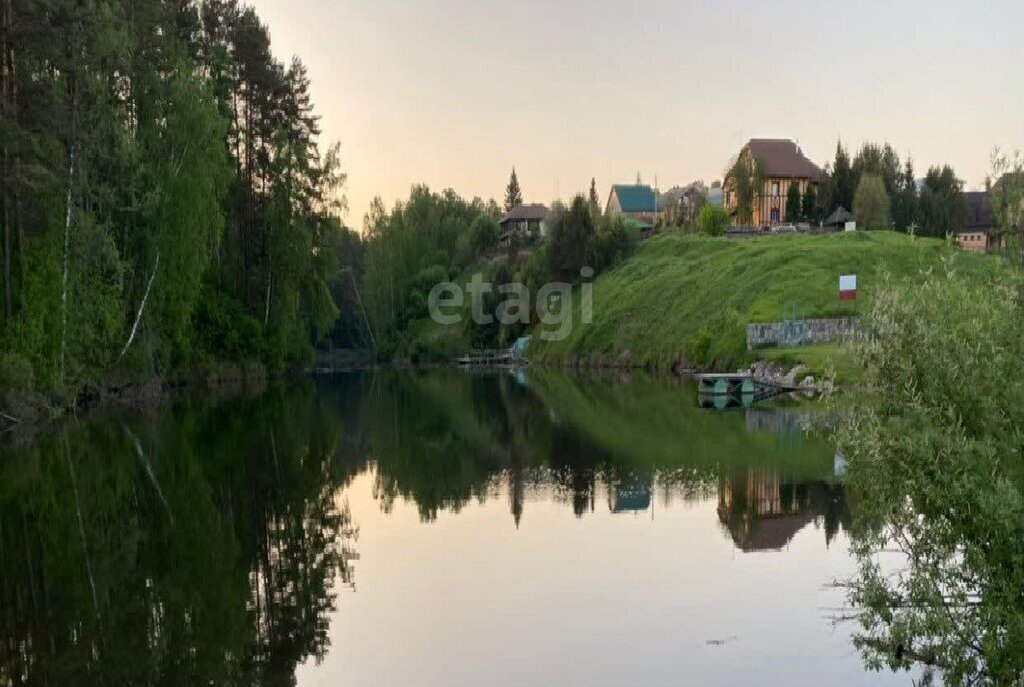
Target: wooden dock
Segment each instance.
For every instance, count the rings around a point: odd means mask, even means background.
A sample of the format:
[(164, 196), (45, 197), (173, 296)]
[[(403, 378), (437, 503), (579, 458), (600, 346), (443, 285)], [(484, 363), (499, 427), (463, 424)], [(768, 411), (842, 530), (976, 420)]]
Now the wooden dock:
[(759, 379), (748, 373), (706, 373), (694, 375), (698, 388), (698, 401), (702, 407), (713, 407), (721, 409), (727, 407), (749, 407), (756, 403), (790, 391), (798, 390), (798, 387), (781, 384), (777, 382)]
[(698, 393), (702, 395), (711, 395), (734, 396), (749, 394), (754, 394), (757, 390), (757, 384), (754, 378), (749, 373), (708, 373), (695, 375), (698, 387)]

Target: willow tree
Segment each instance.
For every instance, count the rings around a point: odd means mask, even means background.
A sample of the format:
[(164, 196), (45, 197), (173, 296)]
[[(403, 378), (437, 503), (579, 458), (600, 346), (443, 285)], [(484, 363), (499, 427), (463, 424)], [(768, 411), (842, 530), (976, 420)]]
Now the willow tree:
[(848, 461), (847, 486), (858, 506), (851, 545), (859, 563), (858, 575), (847, 581), (852, 618), (860, 625), (853, 638), (870, 667), (903, 669), (922, 663), (940, 671), (943, 684), (1017, 684), (1024, 666), (1024, 485), (1019, 428), (1024, 422), (1024, 381), (1019, 374), (1019, 361), (1024, 352), (1024, 326), (1016, 294), (1020, 277), (997, 267), (986, 280), (959, 277), (951, 266), (906, 284), (880, 283), (854, 352), (864, 369), (856, 397), (842, 414), (837, 433), (838, 448)]
[(737, 224), (750, 224), (753, 220), (755, 204), (762, 198), (765, 175), (763, 164), (747, 150), (744, 150), (726, 173), (725, 182), (726, 188), (735, 195), (735, 208)]
[(865, 229), (888, 229), (890, 225), (890, 202), (882, 179), (878, 174), (866, 173), (861, 178), (854, 195), (853, 212), (860, 226)]

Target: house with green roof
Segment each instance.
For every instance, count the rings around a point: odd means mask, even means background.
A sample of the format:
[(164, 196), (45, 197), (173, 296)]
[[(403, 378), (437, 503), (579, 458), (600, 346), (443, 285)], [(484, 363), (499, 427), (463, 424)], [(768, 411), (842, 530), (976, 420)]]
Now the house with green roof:
[(618, 184), (612, 186), (605, 210), (606, 214), (626, 216), (648, 227), (653, 227), (662, 216), (663, 210), (659, 208), (655, 191), (648, 185), (640, 184), (628, 185)]

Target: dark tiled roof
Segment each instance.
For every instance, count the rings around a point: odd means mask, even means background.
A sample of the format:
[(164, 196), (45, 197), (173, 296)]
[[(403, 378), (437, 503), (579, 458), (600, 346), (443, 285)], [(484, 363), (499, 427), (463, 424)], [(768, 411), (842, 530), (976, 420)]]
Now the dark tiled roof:
[(816, 181), (820, 180), (822, 176), (822, 170), (804, 155), (799, 147), (792, 140), (784, 139), (751, 139), (745, 147), (761, 162), (766, 176), (773, 177), (796, 178), (809, 178)]
[(813, 521), (814, 517), (809, 513), (799, 513), (758, 519), (754, 524), (753, 529), (745, 539), (738, 540), (734, 534), (734, 541), (743, 552), (761, 551), (776, 551), (784, 549), (801, 529)]
[(504, 224), (510, 221), (533, 220), (543, 221), (546, 217), (548, 213), (548, 208), (542, 204), (524, 204), (513, 207), (502, 219), (500, 223)]
[(830, 226), (843, 225), (848, 221), (853, 221), (855, 218), (851, 213), (841, 206), (840, 206), (823, 222), (824, 226)]
[(622, 213), (637, 213), (646, 212), (655, 213), (657, 204), (653, 189), (647, 185), (613, 185), (613, 191), (618, 197)]
[(993, 229), (996, 223), (987, 192), (983, 191), (972, 191), (964, 193), (967, 209), (966, 231), (987, 231)]

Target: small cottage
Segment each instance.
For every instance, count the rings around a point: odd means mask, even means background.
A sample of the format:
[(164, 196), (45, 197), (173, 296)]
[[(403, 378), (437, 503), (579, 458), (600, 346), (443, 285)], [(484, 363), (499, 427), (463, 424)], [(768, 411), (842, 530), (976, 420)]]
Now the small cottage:
[(641, 224), (650, 227), (656, 225), (664, 212), (658, 208), (657, 196), (651, 186), (640, 184), (633, 185), (613, 185), (606, 205), (606, 215), (622, 215), (635, 220)]
[(999, 238), (995, 235), (996, 223), (990, 202), (988, 192), (982, 191), (964, 192), (967, 210), (967, 220), (964, 228), (956, 233), (956, 240), (959, 247), (970, 252), (986, 252), (991, 248), (995, 248)]
[(529, 238), (536, 239), (542, 238), (546, 233), (546, 221), (549, 210), (544, 204), (523, 204), (514, 207), (503, 217), (500, 223), (501, 229), (501, 246), (508, 246), (514, 236), (523, 239)]

